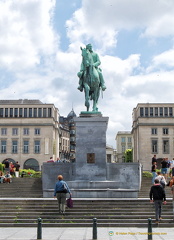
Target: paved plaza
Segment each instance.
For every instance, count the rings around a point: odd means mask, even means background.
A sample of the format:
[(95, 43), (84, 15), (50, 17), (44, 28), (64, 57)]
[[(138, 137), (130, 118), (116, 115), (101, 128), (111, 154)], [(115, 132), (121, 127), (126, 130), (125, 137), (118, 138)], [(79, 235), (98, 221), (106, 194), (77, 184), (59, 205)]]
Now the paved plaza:
[[(41, 239), (46, 240), (93, 240), (93, 228), (42, 228), (41, 235)], [(147, 228), (97, 228), (97, 240), (147, 240), (148, 238), (147, 232)], [(17, 227), (13, 228), (0, 228), (0, 240), (36, 240), (38, 236), (37, 233), (37, 228), (20, 228)], [(174, 240), (174, 228), (163, 228), (157, 227), (152, 229), (152, 240)]]

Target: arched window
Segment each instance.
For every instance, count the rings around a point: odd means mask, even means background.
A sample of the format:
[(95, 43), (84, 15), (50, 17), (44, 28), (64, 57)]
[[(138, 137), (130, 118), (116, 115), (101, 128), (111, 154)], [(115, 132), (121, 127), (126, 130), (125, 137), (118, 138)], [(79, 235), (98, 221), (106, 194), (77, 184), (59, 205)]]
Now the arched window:
[(39, 164), (37, 160), (32, 158), (28, 159), (24, 162), (24, 169), (32, 169), (36, 171), (39, 171)]
[(9, 163), (12, 162), (13, 164), (17, 162), (15, 160), (10, 158), (7, 158), (3, 160), (2, 163), (4, 164), (6, 159), (8, 159)]

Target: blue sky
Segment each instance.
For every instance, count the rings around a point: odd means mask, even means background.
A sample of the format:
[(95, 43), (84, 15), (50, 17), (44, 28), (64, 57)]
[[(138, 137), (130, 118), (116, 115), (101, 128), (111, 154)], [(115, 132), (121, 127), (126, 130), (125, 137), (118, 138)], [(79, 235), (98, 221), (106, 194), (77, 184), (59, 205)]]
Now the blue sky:
[(109, 121), (107, 133), (107, 144), (116, 147), (115, 136), (118, 131), (131, 130), (132, 122), (132, 110), (138, 103), (147, 102), (173, 102), (174, 76), (174, 0), (68, 0), (0, 0), (0, 79), (1, 83), (0, 92), (1, 99), (39, 99), (45, 103), (54, 103), (59, 110), (60, 114), (66, 116), (73, 107), (77, 115), (86, 109), (84, 105), (84, 94), (77, 90), (78, 84), (77, 72), (79, 71), (81, 60), (80, 46), (84, 47), (87, 43), (92, 43), (94, 51), (99, 54), (101, 61), (101, 66), (107, 89), (99, 100), (99, 110), (103, 115), (109, 117)]

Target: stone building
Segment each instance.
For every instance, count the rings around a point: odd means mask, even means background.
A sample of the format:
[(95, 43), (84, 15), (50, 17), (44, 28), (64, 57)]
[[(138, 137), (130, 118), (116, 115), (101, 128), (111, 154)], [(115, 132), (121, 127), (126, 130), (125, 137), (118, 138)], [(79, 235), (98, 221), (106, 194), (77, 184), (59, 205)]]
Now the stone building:
[(62, 161), (66, 160), (65, 161), (70, 159), (70, 144), (69, 123), (66, 117), (60, 116), (59, 121), (60, 138), (59, 145), (59, 157), (61, 161)]
[(136, 163), (138, 161), (143, 164), (143, 170), (151, 170), (151, 160), (154, 154), (157, 154), (157, 159), (161, 160), (163, 158), (168, 158), (170, 161), (174, 156), (174, 103), (139, 103), (133, 110), (133, 122), (132, 127), (133, 141), (133, 158)]
[(71, 160), (69, 161), (74, 162), (75, 160), (75, 149), (76, 143), (75, 139), (76, 133), (74, 119), (75, 116), (76, 118), (76, 115), (73, 108), (66, 118), (62, 116), (60, 118), (60, 132), (61, 136), (60, 141), (60, 159)]
[(125, 162), (125, 151), (128, 149), (132, 149), (132, 144), (133, 140), (132, 139), (132, 135), (130, 131), (118, 131), (117, 135), (116, 136), (117, 153), (117, 162)]
[(20, 99), (18, 100), (0, 100), (0, 162), (3, 162), (6, 158), (13, 162), (18, 161), (22, 168), (31, 168), (36, 170), (40, 170), (42, 163), (47, 161), (52, 155), (55, 160), (59, 155), (59, 127), (58, 123), (59, 119), (59, 112), (57, 108), (52, 104), (44, 104), (38, 100), (34, 100)]
[(76, 116), (76, 115), (73, 109), (72, 109), (70, 113), (68, 114), (67, 118), (69, 123), (70, 143), (70, 161), (73, 162), (75, 161), (76, 157), (75, 155), (76, 151), (75, 152), (76, 146), (76, 128), (75, 124), (74, 119)]
[(116, 149), (115, 149), (110, 145), (107, 144), (106, 147), (106, 162), (109, 163), (115, 163), (116, 161)]

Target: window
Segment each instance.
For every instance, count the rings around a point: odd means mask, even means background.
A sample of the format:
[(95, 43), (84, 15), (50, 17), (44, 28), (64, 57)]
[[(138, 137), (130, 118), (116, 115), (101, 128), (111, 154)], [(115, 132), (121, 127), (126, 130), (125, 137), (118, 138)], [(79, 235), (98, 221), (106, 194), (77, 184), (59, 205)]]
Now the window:
[(125, 143), (126, 142), (126, 138), (125, 137), (121, 137), (121, 143)]
[(5, 117), (8, 117), (8, 108), (5, 108)]
[(132, 142), (132, 138), (130, 137), (128, 137), (128, 143), (131, 143)]
[(13, 108), (10, 108), (10, 117), (13, 117)]
[(145, 116), (148, 117), (148, 107), (145, 107)]
[(27, 118), (27, 108), (24, 108), (24, 117)]
[(111, 163), (111, 154), (107, 154), (107, 162), (110, 163)]
[(140, 108), (140, 115), (141, 117), (144, 116), (144, 109), (142, 108)]
[(166, 106), (164, 109), (164, 115), (167, 116), (168, 116), (168, 108)]
[(152, 128), (151, 131), (152, 136), (153, 135), (157, 135), (157, 128)]
[(38, 111), (38, 117), (41, 118), (42, 116), (42, 108), (39, 108)]
[(153, 116), (153, 107), (150, 107), (150, 116)]
[(34, 108), (34, 116), (36, 119), (37, 115), (37, 108)]
[(38, 154), (39, 152), (40, 154), (40, 140), (35, 140), (34, 143), (35, 144), (34, 149), (34, 153)]
[[(75, 137), (70, 137), (70, 141), (73, 142), (75, 141)], [(65, 140), (64, 139), (64, 141), (65, 141)]]
[(29, 108), (29, 116), (31, 119), (32, 115), (32, 108)]
[(6, 153), (6, 140), (1, 140), (1, 153)]
[(17, 140), (13, 140), (12, 143), (12, 153), (15, 153), (13, 154), (18, 153), (18, 144)]
[(23, 109), (21, 108), (19, 108), (19, 117), (23, 117)]
[(124, 153), (126, 149), (126, 146), (124, 145), (122, 145), (122, 153)]
[(12, 135), (18, 135), (18, 128), (12, 128)]
[(128, 144), (128, 149), (132, 149), (132, 145), (130, 144)]
[(163, 153), (165, 154), (169, 154), (169, 140), (163, 140)]
[(28, 140), (24, 140), (23, 145), (23, 153), (25, 154), (29, 153), (29, 141)]
[(3, 108), (0, 108), (0, 117), (3, 117)]
[(168, 135), (169, 133), (169, 129), (167, 128), (163, 128), (163, 133), (164, 135)]
[(46, 108), (43, 108), (43, 117), (46, 117)]
[(18, 117), (18, 108), (15, 108), (14, 111), (14, 116), (17, 117)]
[(172, 107), (169, 107), (169, 116), (173, 116), (173, 111)]
[(75, 145), (70, 145), (70, 148), (71, 150), (75, 150)]
[(48, 117), (52, 117), (52, 109), (50, 108), (48, 108)]
[(23, 135), (29, 135), (29, 128), (24, 128), (23, 131)]
[(1, 128), (1, 135), (7, 135), (7, 128)]
[(70, 134), (73, 135), (75, 134), (75, 130), (70, 130)]
[(158, 116), (158, 107), (155, 107), (155, 116)]
[(163, 116), (163, 109), (164, 108), (160, 107), (160, 116)]
[(122, 162), (125, 162), (125, 156), (122, 156)]
[(158, 151), (158, 140), (154, 139), (153, 138), (151, 143), (152, 147), (152, 153), (157, 153)]
[(40, 128), (35, 128), (35, 135), (40, 135)]

